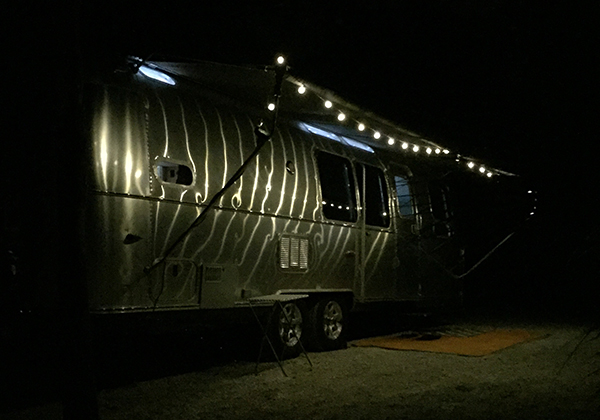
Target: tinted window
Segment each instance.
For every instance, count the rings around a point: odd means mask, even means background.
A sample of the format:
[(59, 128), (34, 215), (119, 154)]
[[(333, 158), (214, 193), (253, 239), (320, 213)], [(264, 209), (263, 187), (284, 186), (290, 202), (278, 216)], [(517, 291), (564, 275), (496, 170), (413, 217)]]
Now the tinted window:
[(322, 207), (324, 216), (329, 219), (351, 222), (355, 222), (357, 218), (355, 190), (354, 181), (350, 162), (346, 159), (341, 157), (322, 152), (318, 152), (317, 159), (322, 197)]
[[(375, 167), (364, 165), (359, 165), (357, 170), (361, 171), (364, 167), (365, 195), (365, 223), (368, 225), (385, 227), (389, 226), (389, 214), (388, 197), (384, 173), (379, 169)], [(362, 187), (361, 190), (361, 196), (362, 194)]]

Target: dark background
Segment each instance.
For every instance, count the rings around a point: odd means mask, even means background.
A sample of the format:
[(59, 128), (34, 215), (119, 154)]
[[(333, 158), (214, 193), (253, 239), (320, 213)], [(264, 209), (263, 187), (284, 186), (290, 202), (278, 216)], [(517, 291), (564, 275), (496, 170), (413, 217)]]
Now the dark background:
[[(597, 217), (596, 122), (595, 74), (598, 44), (593, 26), (598, 20), (591, 9), (576, 1), (521, 2), (504, 0), (490, 1), (303, 2), (206, 2), (175, 0), (166, 2), (67, 2), (43, 5), (32, 2), (9, 6), (6, 12), (5, 67), (10, 73), (4, 84), (16, 87), (4, 114), (9, 126), (7, 141), (18, 139), (11, 153), (24, 157), (34, 140), (26, 134), (61, 125), (74, 113), (69, 104), (73, 82), (81, 75), (116, 68), (127, 54), (147, 58), (187, 58), (235, 64), (269, 65), (277, 53), (286, 54), (293, 74), (337, 92), (340, 96), (466, 156), (477, 157), (490, 166), (518, 174), (538, 195), (538, 212), (496, 255), (468, 280), (473, 300), (504, 306), (534, 307), (550, 312), (559, 306), (573, 312), (596, 307), (593, 291), (598, 280), (599, 233)], [(54, 147), (38, 138), (43, 150)]]

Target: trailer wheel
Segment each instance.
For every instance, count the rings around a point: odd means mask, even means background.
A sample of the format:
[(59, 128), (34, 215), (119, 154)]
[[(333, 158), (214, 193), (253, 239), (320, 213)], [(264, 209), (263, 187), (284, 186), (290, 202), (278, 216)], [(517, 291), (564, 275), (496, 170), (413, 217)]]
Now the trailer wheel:
[(314, 350), (320, 351), (324, 351), (340, 349), (346, 347), (346, 321), (347, 314), (342, 300), (336, 297), (331, 297), (319, 301), (311, 307), (308, 314), (307, 339), (309, 347)]
[(276, 350), (282, 358), (292, 358), (298, 356), (301, 351), (301, 346), (300, 339), (302, 338), (304, 321), (303, 316), (302, 304), (299, 302), (287, 302), (275, 311), (272, 321), (272, 326), (270, 332), (271, 340)]

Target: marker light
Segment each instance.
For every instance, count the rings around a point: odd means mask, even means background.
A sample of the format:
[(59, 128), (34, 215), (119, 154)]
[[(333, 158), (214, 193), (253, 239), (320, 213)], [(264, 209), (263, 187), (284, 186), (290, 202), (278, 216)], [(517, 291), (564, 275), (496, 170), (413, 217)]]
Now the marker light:
[(346, 117), (344, 113), (340, 112), (338, 115), (337, 119), (340, 121), (344, 121)]
[(156, 70), (143, 65), (139, 67), (139, 71), (144, 75), (149, 78), (171, 85), (175, 85), (175, 81), (169, 76), (157, 70)]
[(332, 102), (328, 100), (326, 102), (325, 100), (324, 106), (329, 109), (330, 108), (333, 106)]
[(373, 135), (373, 136), (375, 139), (379, 139), (381, 136), (380, 132), (376, 131), (375, 131)]
[(394, 139), (390, 137), (388, 140), (388, 144), (391, 145), (393, 145), (395, 143), (395, 139)]
[(267, 108), (268, 108), (269, 111), (274, 111), (275, 109), (275, 104), (273, 103), (269, 103)]
[(300, 94), (304, 94), (306, 91), (306, 87), (302, 85), (300, 87), (299, 85), (298, 92)]
[(363, 123), (359, 123), (358, 126), (358, 130), (360, 131), (364, 131), (366, 127), (365, 126)]
[(408, 143), (404, 142), (402, 144), (402, 148), (406, 150), (406, 148), (407, 150), (409, 146)]

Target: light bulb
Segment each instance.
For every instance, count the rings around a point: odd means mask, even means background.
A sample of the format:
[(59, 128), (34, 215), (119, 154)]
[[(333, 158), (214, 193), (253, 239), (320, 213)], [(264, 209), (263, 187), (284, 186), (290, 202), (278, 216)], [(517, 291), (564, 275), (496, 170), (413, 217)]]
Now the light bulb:
[(366, 127), (365, 126), (363, 123), (359, 123), (358, 126), (358, 130), (360, 131), (364, 131)]
[(431, 154), (432, 153), (432, 149), (428, 147), (426, 150), (427, 155), (428, 154)]
[(344, 121), (346, 117), (344, 113), (340, 112), (338, 115), (337, 119), (340, 121)]
[(408, 143), (404, 142), (402, 144), (402, 148), (406, 150), (406, 148), (407, 150), (409, 146)]
[(395, 139), (394, 139), (390, 137), (388, 140), (388, 144), (391, 145), (393, 145), (395, 143)]
[(470, 168), (472, 168), (476, 165), (472, 162), (470, 162), (466, 165)]
[(275, 109), (275, 104), (273, 103), (269, 103), (267, 108), (268, 108), (269, 111), (274, 111)]
[(483, 173), (485, 172), (485, 167), (481, 166), (479, 169), (480, 172)]
[(436, 148), (435, 151), (436, 154), (440, 154), (441, 152), (442, 151), (438, 148)]
[(373, 136), (375, 139), (379, 139), (381, 136), (380, 132), (376, 131), (375, 131), (373, 135)]
[(299, 85), (298, 92), (300, 94), (304, 94), (306, 91), (306, 87), (302, 85), (300, 87)]
[(449, 154), (449, 150), (445, 149), (443, 151), (444, 154)]
[(488, 178), (491, 178), (493, 174), (491, 172), (487, 172), (487, 174), (486, 174)]
[(282, 56), (278, 56), (277, 58), (277, 62), (280, 66), (281, 65), (285, 63), (285, 58)]
[(325, 107), (329, 109), (330, 108), (333, 106), (332, 102), (328, 100), (326, 100), (324, 104)]
[(412, 150), (414, 151), (412, 152), (416, 152), (415, 153), (419, 151), (419, 146), (415, 145), (416, 146), (413, 146)]

